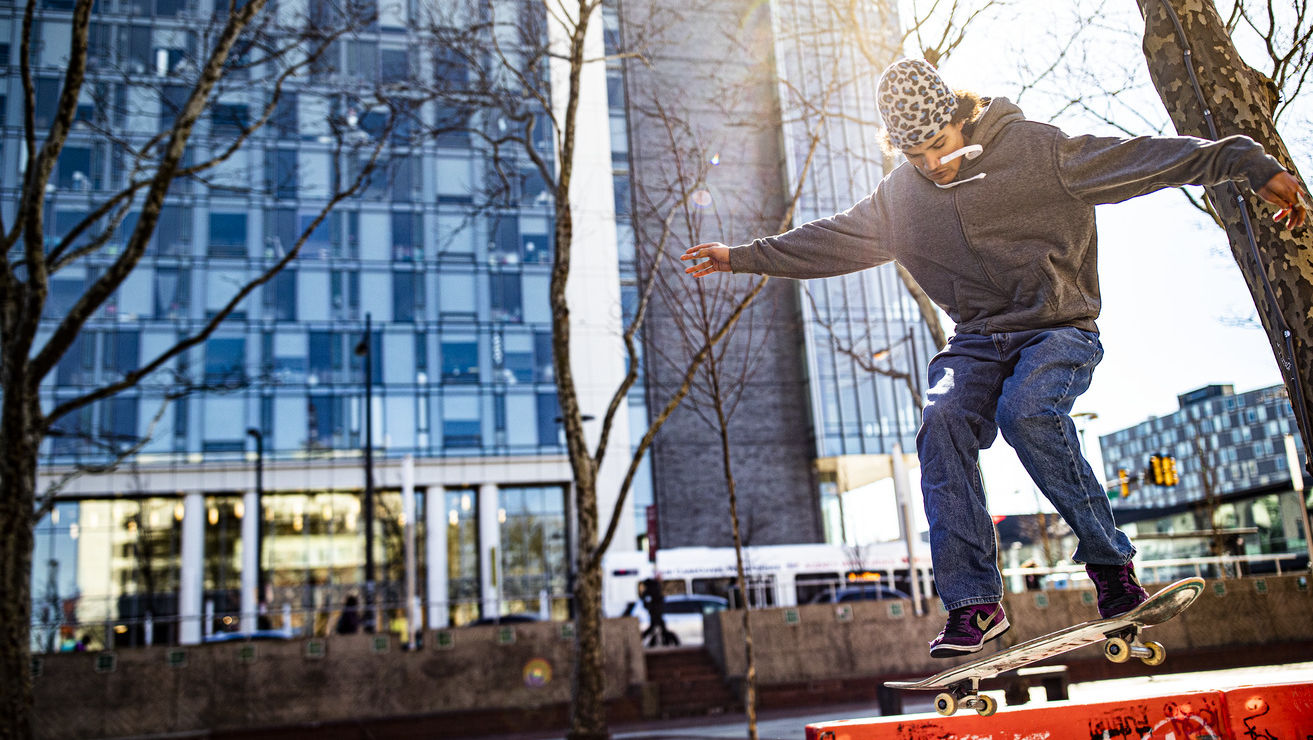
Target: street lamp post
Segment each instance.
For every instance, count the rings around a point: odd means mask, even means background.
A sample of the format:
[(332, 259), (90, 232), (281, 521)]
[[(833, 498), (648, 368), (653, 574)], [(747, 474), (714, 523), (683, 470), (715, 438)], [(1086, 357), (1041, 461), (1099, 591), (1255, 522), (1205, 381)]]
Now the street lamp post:
[(1070, 414), (1073, 420), (1080, 420), (1083, 422), (1077, 427), (1080, 451), (1088, 462), (1089, 456), (1086, 444), (1086, 431), (1088, 423), (1099, 418), (1096, 412), (1087, 411)]
[(374, 512), (374, 487), (372, 431), (372, 316), (366, 312), (364, 336), (354, 349), (355, 354), (364, 358), (365, 403), (364, 418), (364, 457), (365, 469), (364, 494), (365, 560), (365, 631), (373, 632), (377, 625), (375, 610)]
[(262, 553), (263, 549), (263, 523), (264, 519), (262, 498), (263, 494), (263, 459), (264, 455), (263, 436), (260, 430), (253, 428), (247, 428), (247, 434), (255, 440), (256, 448), (255, 473), (255, 490), (256, 510), (250, 514), (256, 517), (256, 528), (255, 557), (257, 576), (257, 604), (262, 607), (266, 601), (265, 587), (266, 587)]

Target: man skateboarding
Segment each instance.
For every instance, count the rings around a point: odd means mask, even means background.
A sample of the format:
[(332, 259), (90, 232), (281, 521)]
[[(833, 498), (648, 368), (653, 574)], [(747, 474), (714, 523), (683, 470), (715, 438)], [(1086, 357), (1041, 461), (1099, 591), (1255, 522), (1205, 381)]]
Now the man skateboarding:
[(1028, 472), (1080, 540), (1072, 558), (1084, 564), (1097, 589), (1099, 614), (1105, 618), (1125, 613), (1147, 599), (1131, 561), (1136, 549), (1115, 524), (1107, 497), (1081, 453), (1070, 411), (1103, 354), (1095, 322), (1101, 307), (1096, 265), (1095, 207), (1184, 184), (1213, 185), (1236, 179), (1281, 209), (1275, 216), (1292, 229), (1305, 223), (1299, 183), (1250, 138), (1235, 135), (1215, 142), (1189, 137), (1111, 138), (1067, 135), (1051, 125), (1027, 120), (1013, 102), (951, 90), (926, 61), (901, 59), (883, 73), (876, 92), (889, 146), (908, 158), (871, 193), (846, 211), (732, 248), (722, 243), (704, 243), (686, 250), (682, 260), (704, 259), (685, 270), (698, 279), (714, 272), (756, 273), (801, 279), (836, 276), (898, 260), (956, 324), (954, 336), (928, 367), (929, 386), (917, 443), (936, 585), (949, 619), (931, 645), (932, 657), (950, 657), (975, 652), (1008, 629), (994, 532), (978, 470), (978, 455), (1001, 432)]

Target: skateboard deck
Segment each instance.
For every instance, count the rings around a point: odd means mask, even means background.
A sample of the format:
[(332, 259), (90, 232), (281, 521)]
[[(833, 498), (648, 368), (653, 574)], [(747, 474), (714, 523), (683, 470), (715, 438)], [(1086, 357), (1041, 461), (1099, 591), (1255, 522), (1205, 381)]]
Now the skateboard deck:
[(947, 689), (936, 698), (936, 710), (943, 715), (951, 715), (960, 707), (972, 708), (984, 717), (997, 711), (997, 700), (979, 694), (979, 681), (1104, 640), (1104, 654), (1109, 661), (1121, 663), (1135, 657), (1152, 666), (1160, 665), (1166, 658), (1165, 648), (1157, 642), (1141, 642), (1140, 633), (1145, 628), (1160, 624), (1172, 619), (1193, 603), (1203, 590), (1204, 580), (1196, 577), (1174, 582), (1151, 596), (1135, 609), (1113, 618), (1088, 621), (1016, 645), (953, 667), (921, 681), (889, 681), (884, 686), (895, 689), (918, 690)]

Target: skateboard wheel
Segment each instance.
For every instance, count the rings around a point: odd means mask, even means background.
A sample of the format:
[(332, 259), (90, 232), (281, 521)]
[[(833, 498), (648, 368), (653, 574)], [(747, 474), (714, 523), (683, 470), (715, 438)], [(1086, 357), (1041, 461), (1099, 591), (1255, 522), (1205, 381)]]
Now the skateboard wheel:
[(1163, 664), (1166, 658), (1166, 651), (1164, 646), (1160, 643), (1153, 641), (1144, 642), (1144, 646), (1149, 649), (1150, 655), (1141, 659), (1144, 664), (1150, 666), (1157, 666)]
[(1125, 663), (1131, 656), (1130, 646), (1126, 640), (1120, 637), (1108, 638), (1104, 645), (1104, 655), (1110, 662), (1117, 663)]
[(989, 717), (996, 713), (998, 706), (997, 700), (990, 696), (986, 695), (981, 695), (977, 697), (976, 711), (981, 717)]
[(937, 712), (943, 716), (950, 716), (955, 713), (958, 705), (957, 699), (951, 693), (940, 693), (935, 700), (935, 707)]

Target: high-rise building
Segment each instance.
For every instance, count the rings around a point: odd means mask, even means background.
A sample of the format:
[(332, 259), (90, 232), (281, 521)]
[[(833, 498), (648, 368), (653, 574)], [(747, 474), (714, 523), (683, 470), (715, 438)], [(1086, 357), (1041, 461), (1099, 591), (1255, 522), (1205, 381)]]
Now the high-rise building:
[[(897, 18), (881, 16), (876, 4), (803, 3), (791, 0), (685, 3), (676, 12), (653, 0), (626, 0), (624, 18), (647, 54), (628, 64), (631, 101), (631, 163), (639, 196), (635, 223), (650, 244), (676, 224), (663, 246), (673, 255), (698, 242), (743, 243), (847, 208), (873, 190), (890, 164), (881, 148), (874, 90), (882, 67), (895, 59)], [(904, 288), (893, 264), (851, 275), (821, 280), (769, 282), (729, 338), (720, 362), (741, 531), (746, 545), (859, 540), (870, 533), (843, 530), (841, 495), (887, 475), (894, 445), (911, 454), (920, 415), (915, 400), (925, 389), (925, 364), (934, 350), (916, 303)], [(654, 449), (654, 486), (661, 546), (730, 545), (730, 517), (718, 422), (705, 375), (661, 431)], [(647, 343), (663, 349), (648, 355), (650, 408), (656, 409), (683, 381), (687, 362), (700, 345), (697, 328), (705, 306), (715, 328), (752, 283), (751, 278), (721, 274), (659, 290), (646, 331)]]
[[(1111, 499), (1118, 523), (1137, 523), (1137, 531), (1179, 535), (1197, 531), (1256, 529), (1248, 536), (1230, 537), (1233, 553), (1304, 553), (1304, 537), (1298, 497), (1293, 493), (1285, 439), (1293, 434), (1298, 460), (1303, 460), (1303, 448), (1285, 387), (1278, 385), (1236, 394), (1230, 384), (1206, 386), (1178, 396), (1178, 410), (1099, 438), (1107, 480), (1117, 485), (1121, 471), (1126, 471), (1129, 495)], [(1152, 458), (1169, 459), (1177, 480), (1173, 485), (1155, 485), (1151, 464)], [(1209, 550), (1219, 538), (1203, 537), (1172, 549), (1170, 554), (1225, 554)], [(1156, 547), (1149, 538), (1140, 547)]]
[[(360, 165), (334, 156), (336, 125), (368, 143), (386, 135), (385, 168), (312, 231), (297, 260), (245, 299), (213, 335), (169, 366), (206, 390), (164, 403), (173, 386), (156, 378), (64, 419), (42, 448), (41, 485), (65, 481), (52, 512), (39, 523), (33, 564), (34, 648), (49, 649), (74, 629), (124, 643), (197, 641), (212, 631), (269, 622), (305, 631), (332, 628), (323, 621), (366, 583), (363, 447), (372, 442), (377, 506), (374, 539), (378, 601), (397, 608), (404, 602), (406, 525), (415, 526), (417, 592), (430, 627), (512, 612), (565, 616), (571, 579), (570, 468), (565, 454), (554, 381), (548, 289), (553, 251), (553, 200), (525, 151), (493, 147), (465, 127), (503, 131), (507, 122), (486, 109), (466, 113), (431, 102), (395, 119), (358, 101), (380, 85), (460, 88), (478, 77), (449, 42), (436, 39), (434, 13), (454, 3), (351, 1), (374, 19), (331, 45), (303, 74), (288, 79), (270, 122), (208, 177), (178, 179), (171, 188), (146, 257), (112, 299), (97, 313), (40, 391), (47, 409), (135, 369), (199, 329), (246, 284), (286, 253), (327, 203), (338, 175), (354, 176)], [(47, 200), (51, 238), (58, 239), (132, 175), (121, 145), (141, 145), (170, 126), (207, 42), (201, 32), (226, 5), (212, 0), (100, 0), (93, 13), (88, 76)], [(588, 263), (571, 271), (574, 367), (591, 436), (623, 372), (622, 312), (632, 310), (635, 267), (626, 160), (625, 115), (618, 64), (591, 65), (583, 76), (579, 137), (589, 145), (576, 162), (576, 234)], [(243, 66), (235, 65), (193, 134), (187, 162), (200, 162), (220, 151), (269, 104), (271, 85), (242, 82)], [(72, 2), (42, 2), (35, 13), (33, 62), (38, 132), (51, 125), (69, 48)], [(133, 205), (113, 244), (53, 277), (43, 329), (52, 330), (90, 281), (115, 258), (137, 218)], [(23, 98), (19, 75), (10, 74), (0, 96), (4, 136), (0, 185), (12, 203), (21, 183)], [(628, 420), (647, 417), (641, 377), (617, 416), (600, 489), (604, 512), (613, 504), (631, 438)], [(651, 490), (646, 465), (634, 483), (612, 547), (632, 550)], [(331, 5), (313, 0), (280, 0), (267, 11), (287, 30), (313, 23)], [(21, 7), (0, 5), (0, 50), (13, 67), (21, 39)], [(142, 448), (113, 474), (63, 478), (140, 442)], [(546, 111), (538, 110), (535, 149), (549, 161), (556, 156)], [(610, 9), (589, 42), (597, 59), (616, 38)], [(498, 2), (501, 17), (531, 18), (541, 4)], [(545, 42), (547, 23), (526, 24), (528, 43)], [(508, 188), (493, 201), (483, 195), (503, 175)], [(556, 71), (549, 86), (560, 90), (567, 80)]]

